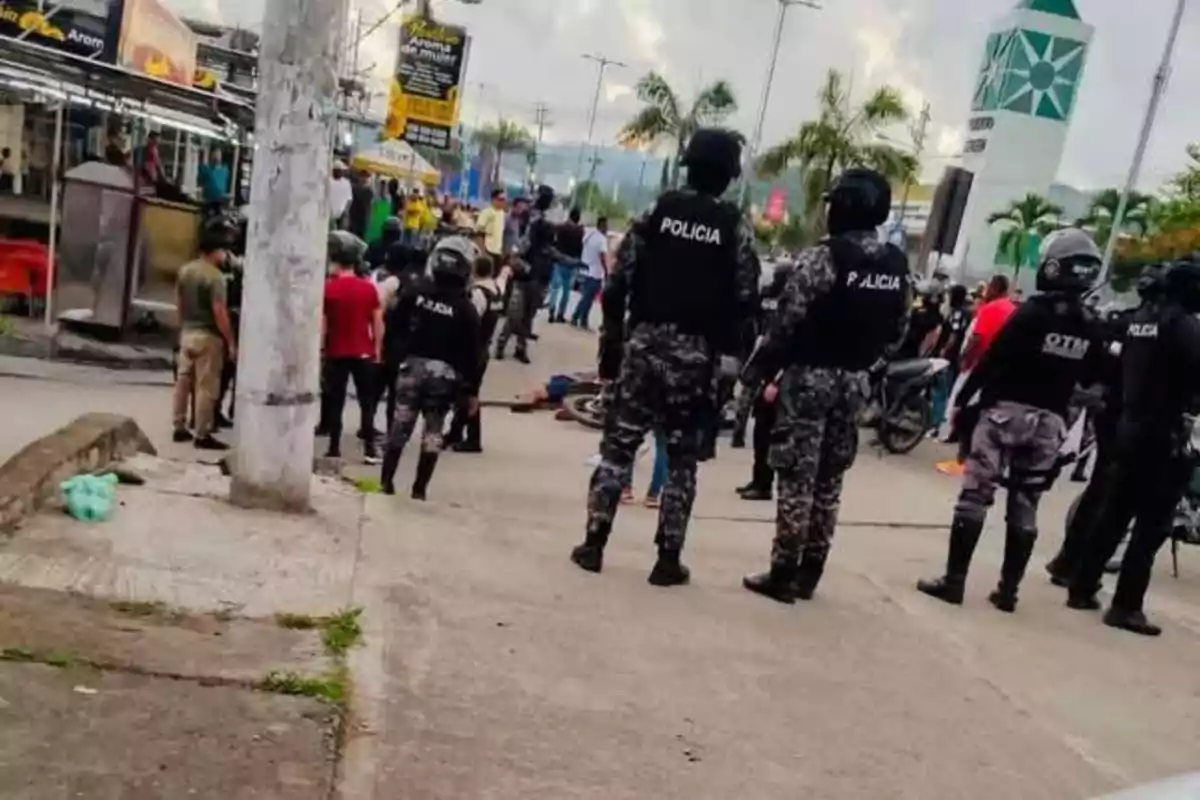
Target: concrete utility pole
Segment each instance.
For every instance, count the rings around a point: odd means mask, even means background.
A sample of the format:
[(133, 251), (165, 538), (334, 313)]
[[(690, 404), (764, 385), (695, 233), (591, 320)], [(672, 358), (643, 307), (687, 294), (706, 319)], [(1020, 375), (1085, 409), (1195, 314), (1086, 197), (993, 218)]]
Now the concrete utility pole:
[(595, 124), (599, 101), (603, 85), (603, 79), (608, 66), (624, 67), (628, 65), (623, 62), (611, 59), (603, 55), (585, 54), (583, 58), (596, 62), (598, 66), (597, 81), (589, 116), (588, 130), (586, 142), (580, 146), (574, 176), (575, 186), (577, 191), (584, 158), (585, 151), (592, 146)]
[(540, 149), (543, 141), (545, 128), (551, 125), (549, 118), (550, 108), (545, 102), (539, 102), (534, 105), (535, 122), (537, 129), (536, 141), (530, 166), (529, 179), (531, 182), (535, 179), (540, 156)]
[(1187, 0), (1178, 0), (1161, 62), (1154, 76), (1151, 95), (1125, 186), (1122, 192), (1113, 220), (1103, 259), (1101, 281), (1108, 278), (1115, 249), (1128, 207), (1129, 196), (1136, 187), (1157, 114), (1170, 74), (1173, 54), (1183, 18)]
[(782, 36), (788, 9), (794, 5), (801, 5), (820, 10), (821, 6), (811, 0), (778, 0), (779, 6), (774, 33), (773, 43), (762, 93), (757, 120), (746, 154), (744, 171), (741, 181), (739, 196), (739, 206), (745, 206), (751, 180), (750, 175), (762, 143), (763, 131), (779, 53), (781, 46)]
[(255, 310), (241, 319), (236, 448), (232, 460), (231, 500), (235, 505), (293, 511), (307, 510), (310, 502), (319, 375), (320, 325), (329, 220), (330, 145), (337, 122), (337, 66), (346, 8), (345, 0), (267, 0), (263, 17), (279, 23), (263, 25), (259, 61), (259, 87), (255, 130), (256, 154), (252, 177), (244, 291), (245, 306)]

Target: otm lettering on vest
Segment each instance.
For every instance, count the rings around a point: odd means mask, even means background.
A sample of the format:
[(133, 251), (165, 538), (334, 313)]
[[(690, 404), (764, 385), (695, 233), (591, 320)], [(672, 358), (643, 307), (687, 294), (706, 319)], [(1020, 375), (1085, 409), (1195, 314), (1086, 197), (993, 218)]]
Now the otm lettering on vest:
[(678, 220), (664, 216), (660, 228), (660, 233), (666, 233), (676, 238), (680, 238), (699, 243), (721, 245), (722, 241), (720, 229), (715, 227), (688, 221)]
[(1081, 337), (1064, 334), (1052, 333), (1046, 335), (1042, 349), (1044, 353), (1073, 360), (1080, 360), (1085, 357), (1090, 345), (1088, 340)]

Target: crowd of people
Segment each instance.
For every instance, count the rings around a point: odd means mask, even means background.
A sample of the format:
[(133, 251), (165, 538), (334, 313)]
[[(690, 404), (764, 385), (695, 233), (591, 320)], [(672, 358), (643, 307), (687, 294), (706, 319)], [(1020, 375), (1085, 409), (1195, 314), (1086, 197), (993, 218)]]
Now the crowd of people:
[[(381, 487), (392, 495), (397, 463), (420, 418), (424, 424), (413, 498), (424, 499), (443, 447), (481, 452), (478, 392), (490, 358), (504, 358), (514, 338), (517, 358), (527, 362), (533, 315), (548, 302), (551, 323), (566, 322), (571, 289), (578, 281), (585, 290), (571, 318), (585, 328), (592, 298), (601, 293), (600, 377), (610, 388), (600, 452), (589, 486), (584, 540), (570, 554), (581, 570), (599, 573), (620, 503), (632, 501), (632, 465), (647, 434), (655, 439), (655, 470), (646, 504), (658, 507), (657, 558), (648, 580), (659, 587), (687, 584), (691, 573), (681, 560), (695, 494), (697, 467), (710, 450), (724, 388), (740, 382), (755, 418), (755, 474), (743, 497), (777, 501), (776, 529), (767, 570), (744, 577), (745, 589), (787, 605), (813, 597), (825, 572), (836, 530), (843, 480), (857, 456), (860, 419), (880, 362), (933, 355), (951, 362), (936, 399), (935, 425), (959, 440), (962, 484), (952, 520), (945, 573), (916, 585), (923, 594), (950, 604), (962, 604), (969, 567), (998, 486), (1007, 490), (1005, 553), (991, 604), (1012, 614), (1038, 536), (1040, 499), (1059, 476), (1066, 430), (1081, 387), (1099, 388), (1103, 410), (1095, 425), (1101, 451), (1086, 501), (1050, 570), (1054, 583), (1067, 587), (1070, 608), (1094, 611), (1103, 569), (1132, 522), (1132, 537), (1105, 624), (1148, 636), (1162, 632), (1144, 614), (1143, 603), (1155, 555), (1169, 534), (1171, 515), (1191, 475), (1184, 419), (1200, 388), (1200, 261), (1183, 259), (1146, 276), (1140, 306), (1126, 317), (1102, 321), (1085, 300), (1101, 274), (1102, 256), (1088, 233), (1068, 228), (1047, 237), (1036, 274), (1037, 294), (1020, 300), (1002, 275), (972, 292), (937, 275), (930, 283), (913, 281), (905, 255), (877, 234), (891, 207), (891, 186), (872, 169), (850, 168), (836, 179), (827, 194), (826, 237), (778, 268), (763, 293), (752, 230), (738, 208), (720, 198), (740, 172), (741, 140), (726, 131), (706, 128), (694, 134), (684, 155), (686, 186), (666, 192), (629, 229), (610, 264), (605, 224), (585, 229), (575, 212), (561, 225), (549, 221), (554, 192), (542, 186), (530, 202), (495, 194), (462, 235), (447, 235), (432, 246), (411, 237), (404, 217), (391, 217), (371, 248), (349, 230), (331, 232), (323, 321), (324, 372), (320, 434), (329, 436), (329, 456), (339, 456), (347, 383), (353, 378), (362, 415), (359, 433), (366, 461), (382, 461)], [(202, 257), (180, 271), (181, 356), (175, 403), (176, 440), (187, 440), (187, 397), (195, 394), (195, 445), (213, 448), (221, 360), (237, 352), (221, 267), (229, 246), (227, 227), (214, 225), (201, 236)], [(386, 434), (376, 435), (376, 409), (386, 394)]]

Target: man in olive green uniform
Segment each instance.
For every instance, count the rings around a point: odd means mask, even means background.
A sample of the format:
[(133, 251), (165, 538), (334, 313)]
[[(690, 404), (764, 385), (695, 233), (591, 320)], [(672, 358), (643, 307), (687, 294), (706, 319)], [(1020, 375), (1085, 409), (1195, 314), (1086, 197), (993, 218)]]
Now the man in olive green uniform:
[[(183, 266), (177, 276), (176, 298), (181, 330), (177, 375), (173, 401), (174, 442), (193, 441), (198, 449), (223, 450), (228, 447), (213, 436), (216, 406), (226, 349), (231, 359), (236, 359), (236, 345), (227, 307), (225, 278), (220, 268), (232, 243), (235, 230), (228, 219), (218, 216), (205, 221), (200, 232), (200, 257)], [(194, 391), (195, 397), (195, 436), (187, 428), (187, 410)]]

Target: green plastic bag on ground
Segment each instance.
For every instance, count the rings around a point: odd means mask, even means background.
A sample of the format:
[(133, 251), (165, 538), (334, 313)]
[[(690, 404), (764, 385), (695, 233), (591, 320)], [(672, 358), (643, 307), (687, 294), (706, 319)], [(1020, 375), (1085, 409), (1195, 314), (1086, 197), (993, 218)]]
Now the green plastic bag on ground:
[(60, 486), (66, 508), (69, 514), (81, 521), (96, 522), (105, 520), (111, 515), (115, 502), (115, 489), (119, 478), (114, 474), (108, 473), (103, 475), (79, 475), (62, 482)]

